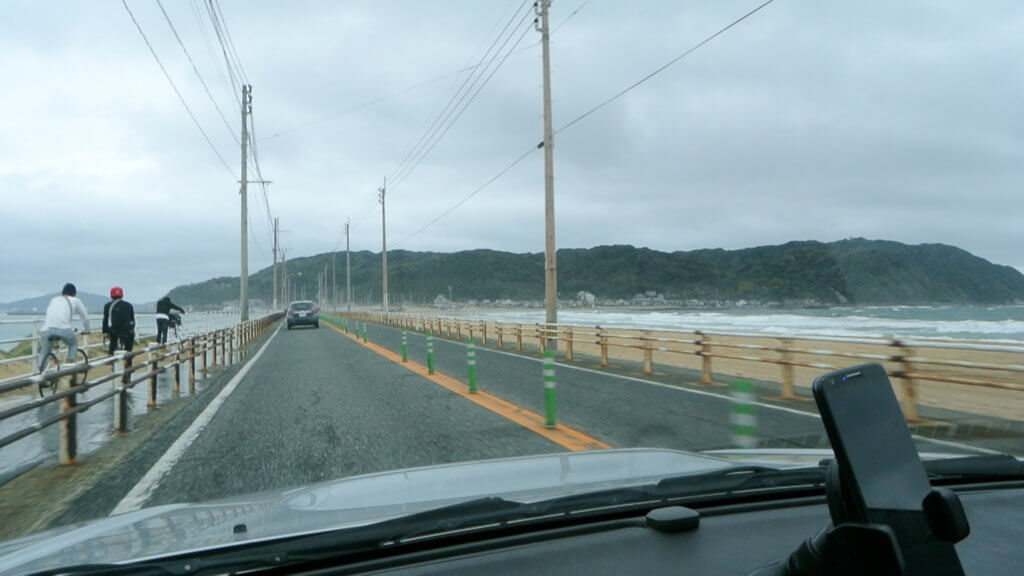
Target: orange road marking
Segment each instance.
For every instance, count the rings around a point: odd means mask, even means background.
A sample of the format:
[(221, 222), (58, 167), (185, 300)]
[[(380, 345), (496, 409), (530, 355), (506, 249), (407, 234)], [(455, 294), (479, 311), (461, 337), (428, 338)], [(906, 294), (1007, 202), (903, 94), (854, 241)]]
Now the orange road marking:
[(412, 361), (403, 363), (400, 355), (374, 343), (362, 342), (352, 335), (328, 323), (331, 328), (384, 357), (476, 404), (500, 415), (572, 451), (581, 451), (605, 449), (611, 449), (611, 446), (574, 429), (559, 424), (553, 429), (546, 428), (544, 417), (498, 397), (482, 391), (470, 395), (467, 385), (455, 379), (437, 372), (429, 375), (427, 367)]

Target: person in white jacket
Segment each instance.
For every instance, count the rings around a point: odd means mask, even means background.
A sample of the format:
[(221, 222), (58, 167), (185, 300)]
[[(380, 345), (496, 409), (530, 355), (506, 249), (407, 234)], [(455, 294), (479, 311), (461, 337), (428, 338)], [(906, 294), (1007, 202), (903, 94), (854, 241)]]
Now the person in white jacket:
[(77, 349), (77, 336), (72, 327), (72, 320), (75, 313), (81, 318), (83, 327), (83, 334), (87, 334), (89, 330), (89, 323), (88, 312), (81, 300), (76, 297), (77, 290), (74, 284), (68, 283), (63, 286), (61, 295), (53, 298), (48, 305), (42, 330), (39, 366), (38, 371), (42, 372), (52, 348), (51, 338), (63, 340), (67, 345), (67, 362), (74, 362)]

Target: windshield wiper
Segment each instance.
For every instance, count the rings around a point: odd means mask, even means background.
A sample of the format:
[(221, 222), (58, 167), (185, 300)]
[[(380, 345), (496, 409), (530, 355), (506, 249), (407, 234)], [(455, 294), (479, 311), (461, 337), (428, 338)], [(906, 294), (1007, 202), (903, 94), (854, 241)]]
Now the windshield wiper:
[(364, 526), (317, 534), (301, 536), (214, 551), (207, 554), (151, 561), (173, 573), (181, 573), (185, 563), (190, 564), (189, 575), (237, 569), (241, 567), (281, 566), (337, 559), (375, 551), (428, 537), (536, 521), (546, 521), (588, 513), (602, 513), (611, 508), (648, 507), (662, 501), (713, 495), (719, 499), (742, 491), (824, 485), (824, 469), (819, 467), (781, 470), (766, 467), (742, 466), (698, 474), (666, 478), (655, 483), (572, 494), (535, 502), (518, 502), (497, 497), (483, 497)]
[(975, 480), (990, 479), (995, 480), (1018, 479), (1024, 479), (1024, 464), (1012, 455), (998, 454), (994, 455), (975, 455), (944, 459), (923, 461), (924, 467), (930, 479), (935, 480)]

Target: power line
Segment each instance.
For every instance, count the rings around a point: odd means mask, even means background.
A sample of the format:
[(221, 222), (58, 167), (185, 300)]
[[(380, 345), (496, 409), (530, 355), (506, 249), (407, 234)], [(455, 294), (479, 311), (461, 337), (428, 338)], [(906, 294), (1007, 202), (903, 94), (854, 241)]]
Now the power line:
[[(566, 129), (645, 82), (701, 47), (759, 11), (775, 0), (767, 0), (767, 1), (740, 17), (648, 75), (578, 117), (554, 132), (558, 133)], [(543, 141), (524, 153), (500, 172), (454, 205), (420, 228), (392, 245), (396, 246), (425, 230), (461, 206), (488, 186), (497, 180), (534, 151), (543, 147)]]
[(429, 222), (422, 227), (393, 244), (395, 246), (402, 243), (425, 230), (464, 204), (488, 186), (497, 180), (510, 170), (521, 162), (539, 148), (537, 147), (532, 147), (490, 179), (461, 200)]
[(555, 131), (556, 134), (566, 129), (629, 92), (640, 85), (647, 81), (711, 41), (773, 2), (775, 0), (768, 0), (763, 3), (718, 31), (703, 40), (657, 69), (621, 91), (585, 112), (570, 122)]
[(197, 2), (202, 0), (190, 0), (190, 4), (193, 14), (202, 37), (212, 64), (229, 100), (234, 102), (235, 96), (235, 92), (233, 87), (229, 83), (222, 70), (217, 57), (215, 53), (198, 6)]
[[(395, 182), (391, 187), (394, 191), (412, 172), (433, 149), (450, 128), (461, 116), (488, 82), (507, 59), (516, 46), (531, 28), (525, 26), (522, 34), (480, 84), (482, 79), (514, 36), (514, 31), (530, 17), (530, 10), (527, 9), (517, 25), (511, 28), (512, 30), (483, 66), (479, 67), (463, 82), (464, 92), (460, 86), (461, 96), (458, 92), (439, 117), (440, 123), (436, 121), (420, 141), (419, 148), (412, 156), (413, 160), (405, 161), (391, 174)], [(514, 15), (484, 56), (485, 59), (515, 20), (516, 14)], [(474, 76), (477, 69), (480, 74)]]
[(240, 143), (230, 124), (214, 98), (191, 56), (184, 44), (168, 14), (164, 8), (161, 0), (157, 0), (158, 5), (174, 35), (178, 43), (181, 47), (208, 97), (223, 121), (226, 128), (234, 139), (236, 143)]
[(234, 45), (227, 23), (219, 4), (216, 0), (208, 0), (215, 8), (220, 20), (223, 29), (227, 38), (229, 49), (239, 70), (241, 77), (246, 84), (249, 84), (248, 78)]
[(214, 145), (205, 131), (200, 124), (162, 63), (125, 0), (121, 1), (132, 20), (134, 24), (166, 78), (171, 85), (182, 104), (210, 147), (229, 173), (234, 174), (231, 168), (221, 155)]
[(521, 1), (519, 9), (512, 11), (511, 15), (501, 31), (481, 54), (486, 42), (480, 45), (474, 52), (469, 62), (478, 61), (469, 67), (471, 74), (463, 79), (462, 83), (448, 96), (448, 102), (443, 108), (439, 108), (437, 115), (417, 142), (410, 146), (403, 156), (398, 166), (392, 172), (388, 177), (394, 177), (414, 153), (417, 148), (441, 119), (446, 111), (452, 104), (480, 66), (484, 63), (488, 55), (515, 19), (515, 14), (525, 6), (526, 0), (512, 0), (483, 38), (490, 38), (499, 27), (517, 1)]
[(469, 66), (461, 69), (408, 87), (384, 96), (367, 101), (340, 112), (334, 113), (279, 132), (265, 138), (262, 141), (270, 140), (290, 133), (299, 130), (343, 116), (364, 108), (396, 97), (411, 91), (474, 69), (474, 66)]
[[(223, 55), (228, 73), (232, 89), (234, 95), (240, 93), (240, 85), (235, 73), (224, 37), (224, 33), (211, 0), (206, 0), (206, 9)], [(239, 105), (241, 110), (242, 103), (239, 96)]]

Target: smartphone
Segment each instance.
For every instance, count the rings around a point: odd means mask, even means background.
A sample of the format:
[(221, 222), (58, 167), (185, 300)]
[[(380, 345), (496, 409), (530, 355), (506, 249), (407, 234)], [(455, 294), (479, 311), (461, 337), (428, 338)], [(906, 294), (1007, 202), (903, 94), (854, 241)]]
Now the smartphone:
[(822, 375), (813, 382), (812, 391), (841, 471), (841, 479), (851, 500), (845, 503), (850, 520), (888, 525), (895, 533), (906, 563), (906, 574), (964, 575), (953, 543), (939, 541), (933, 537), (923, 509), (923, 501), (932, 489), (884, 367), (878, 364), (864, 364)]

